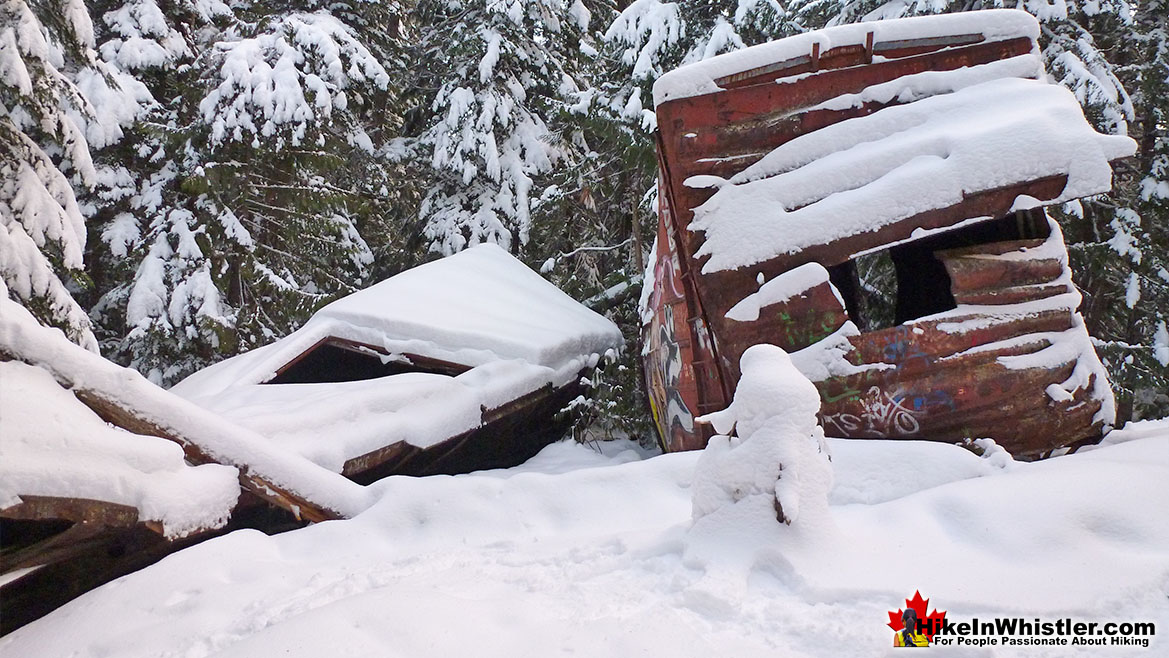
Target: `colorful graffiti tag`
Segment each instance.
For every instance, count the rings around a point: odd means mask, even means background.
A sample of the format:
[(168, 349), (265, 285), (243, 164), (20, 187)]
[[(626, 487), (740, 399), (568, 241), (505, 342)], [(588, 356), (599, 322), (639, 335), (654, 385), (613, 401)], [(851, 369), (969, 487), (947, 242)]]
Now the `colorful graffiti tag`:
[[(658, 247), (654, 269), (654, 286), (650, 298), (650, 306), (654, 315), (643, 331), (645, 346), (645, 374), (652, 413), (664, 451), (686, 449), (687, 438), (697, 436), (692, 403), (687, 402), (686, 393), (695, 391), (688, 339), (685, 322), (685, 296), (680, 283), (681, 273), (677, 255), (664, 226), (659, 226)], [(677, 317), (676, 307), (684, 316)]]
[(900, 437), (917, 435), (921, 430), (920, 418), (944, 408), (952, 411), (956, 408), (953, 398), (945, 391), (935, 391), (925, 394), (890, 393), (877, 386), (872, 386), (866, 395), (857, 397), (854, 402), (859, 406), (854, 412), (838, 412), (822, 415), (822, 421), (829, 434), (853, 437)]

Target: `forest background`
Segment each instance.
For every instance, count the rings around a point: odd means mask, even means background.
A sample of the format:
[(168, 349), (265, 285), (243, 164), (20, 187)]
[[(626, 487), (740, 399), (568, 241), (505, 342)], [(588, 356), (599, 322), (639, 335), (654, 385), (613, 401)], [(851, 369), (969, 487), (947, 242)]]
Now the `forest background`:
[(1116, 168), (1113, 193), (1057, 209), (1084, 300), (1081, 310), (1118, 395), (1118, 420), (1169, 416), (1169, 9), (1166, 0), (682, 0), (399, 0), (272, 1), (230, 0), (0, 0), (0, 271), (7, 294), (77, 342), (168, 386), (200, 368), (288, 334), (327, 302), (419, 264), (485, 241), (499, 243), (575, 297), (619, 323), (627, 339), (625, 353), (605, 368), (578, 430), (591, 437), (624, 435), (653, 440), (640, 380), (637, 299), (657, 223), (651, 84), (663, 71), (729, 51), (830, 25), (914, 15), (1017, 6), (1041, 20), (1043, 53), (1050, 78), (1072, 90), (1098, 130), (1136, 138), (1139, 153)]

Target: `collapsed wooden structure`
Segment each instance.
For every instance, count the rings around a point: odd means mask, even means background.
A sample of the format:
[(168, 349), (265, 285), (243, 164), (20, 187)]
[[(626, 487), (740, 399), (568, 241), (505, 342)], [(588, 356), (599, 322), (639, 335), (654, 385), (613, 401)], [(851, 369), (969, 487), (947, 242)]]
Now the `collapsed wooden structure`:
[(562, 435), (568, 415), (559, 413), (585, 392), (582, 380), (606, 351), (619, 347), (622, 335), (613, 323), (580, 305), (498, 247), (481, 246), (404, 273), (327, 306), (302, 329), (270, 345), (212, 366), (169, 391), (68, 341), (58, 330), (42, 327), (0, 287), (0, 382), (3, 386), (3, 431), (0, 435), (0, 635), (28, 623), (82, 593), (191, 544), (233, 529), (248, 527), (275, 532), (325, 520), (353, 517), (374, 502), (375, 493), (363, 485), (390, 474), (460, 473), (519, 464)]
[(3, 296), (0, 300), (0, 377), (3, 429), (0, 433), (0, 634), (5, 634), (44, 615), (90, 589), (152, 563), (177, 550), (235, 528), (252, 527), (271, 532), (358, 513), (369, 503), (360, 486), (305, 461), (264, 446), (261, 438), (151, 384), (135, 371), (118, 366), (68, 341), (59, 331), (40, 326), (21, 306)]
[(269, 345), (209, 367), (174, 386), (173, 392), (266, 437), (269, 442), (363, 485), (389, 475), (452, 474), (518, 465), (564, 434), (570, 416), (558, 413), (585, 392), (581, 383), (605, 352), (618, 348), (623, 340), (615, 324), (576, 302), (496, 245), (481, 245), (407, 271), (325, 306), (297, 331)]
[(1132, 154), (1131, 140), (1092, 132), (1071, 94), (1044, 81), (1035, 20), (1022, 11), (997, 11), (857, 24), (815, 32), (714, 58), (667, 74), (655, 85), (659, 165), (659, 229), (643, 307), (644, 364), (654, 416), (665, 450), (701, 449), (710, 432), (696, 417), (726, 407), (734, 393), (741, 353), (756, 342), (784, 347), (822, 393), (821, 423), (830, 437), (922, 438), (949, 441), (990, 436), (1018, 456), (1041, 456), (1056, 448), (1098, 438), (1114, 418), (1111, 391), (1077, 312), (1079, 296), (1071, 282), (1062, 235), (1042, 208), (1109, 190), (1109, 161)]

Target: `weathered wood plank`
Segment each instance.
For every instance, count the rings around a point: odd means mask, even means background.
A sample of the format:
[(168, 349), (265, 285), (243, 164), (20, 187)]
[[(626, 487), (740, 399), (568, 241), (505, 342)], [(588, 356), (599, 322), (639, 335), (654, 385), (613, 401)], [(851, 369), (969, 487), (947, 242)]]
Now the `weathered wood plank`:
[(139, 511), (133, 506), (97, 500), (71, 497), (58, 497), (20, 494), (21, 502), (0, 510), (0, 517), (12, 519), (29, 520), (46, 520), (51, 519), (68, 521), (76, 523), (89, 523), (114, 527), (129, 527), (138, 523)]
[[(178, 443), (183, 449), (188, 461), (194, 464), (220, 463), (193, 441), (175, 429), (160, 425), (144, 414), (125, 405), (103, 392), (86, 388), (73, 388), (74, 394), (104, 420), (134, 433), (159, 437)], [(246, 490), (275, 505), (293, 513), (296, 518), (316, 522), (341, 518), (340, 514), (306, 499), (275, 484), (270, 480), (250, 471), (248, 464), (233, 464), (240, 470), (240, 485)]]
[(0, 574), (5, 574), (22, 569), (49, 564), (71, 559), (92, 550), (93, 546), (103, 543), (95, 538), (110, 527), (97, 522), (77, 522), (62, 532), (20, 549), (0, 551)]
[[(0, 345), (0, 360), (13, 360), (44, 368), (64, 387), (71, 390), (81, 401), (105, 421), (134, 433), (158, 437), (178, 443), (183, 449), (187, 459), (193, 464), (224, 463), (239, 468), (241, 486), (262, 498), (293, 513), (297, 517), (315, 522), (344, 517), (338, 511), (308, 500), (274, 483), (272, 479), (252, 471), (250, 465), (240, 460), (226, 460), (214, 457), (183, 431), (158, 424), (152, 416), (135, 408), (118, 396), (93, 386), (77, 385), (66, 372), (13, 352), (6, 346)], [(171, 406), (190, 403), (176, 399), (173, 403), (164, 395), (153, 400), (166, 411)], [(174, 417), (185, 417), (186, 411), (175, 408)], [(118, 368), (113, 363), (104, 363), (110, 368)]]
[(0, 587), (0, 635), (7, 634), (47, 614), (84, 593), (126, 574), (143, 568), (176, 551), (208, 538), (211, 533), (190, 536), (173, 541), (168, 541), (140, 524), (127, 528), (102, 527), (100, 532), (82, 542), (71, 544), (81, 550), (67, 559), (59, 559)]

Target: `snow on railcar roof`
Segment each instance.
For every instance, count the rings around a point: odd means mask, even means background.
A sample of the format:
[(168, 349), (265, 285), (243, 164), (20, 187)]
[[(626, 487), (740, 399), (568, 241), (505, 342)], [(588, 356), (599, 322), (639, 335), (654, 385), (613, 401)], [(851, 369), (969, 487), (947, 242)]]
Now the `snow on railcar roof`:
[(204, 369), (176, 385), (173, 391), (186, 395), (217, 390), (236, 384), (259, 383), (271, 379), (278, 369), (325, 337), (334, 337), (385, 348), (388, 354), (406, 353), (473, 366), (500, 359), (519, 359), (532, 364), (555, 368), (582, 355), (600, 354), (621, 344), (620, 331), (611, 321), (583, 306), (496, 245), (485, 244), (412, 269), (333, 302), (318, 311), (301, 329), (278, 341)]
[[(1098, 134), (1087, 121), (1071, 91), (1045, 81), (1008, 75), (966, 86), (954, 85), (952, 91), (915, 100), (914, 75), (881, 86), (881, 95), (907, 95), (912, 102), (886, 107), (866, 116), (846, 120), (798, 137), (772, 150), (763, 159), (727, 180), (711, 176), (695, 176), (685, 182), (692, 187), (715, 187), (718, 191), (696, 210), (690, 229), (704, 231), (705, 241), (696, 254), (711, 256), (701, 271), (712, 272), (753, 265), (774, 257), (870, 231), (925, 212), (960, 204), (968, 195), (1046, 177), (1067, 175), (1067, 183), (1061, 194), (1044, 205), (1106, 192), (1112, 187), (1110, 161), (1133, 154), (1136, 145), (1129, 137)], [(963, 69), (949, 73), (951, 77), (979, 80)], [(986, 67), (1008, 72), (1010, 59)], [(947, 76), (932, 72), (935, 86)], [(865, 94), (856, 94), (850, 102), (867, 101)], [(1037, 62), (1024, 65), (1031, 70)]]
[[(351, 461), (399, 441), (424, 450), (485, 425), (485, 410), (496, 410), (547, 387), (558, 389), (575, 383), (583, 370), (595, 366), (606, 352), (619, 348), (623, 341), (617, 325), (580, 304), (496, 245), (482, 245), (415, 268), (325, 306), (298, 331), (276, 342), (204, 369), (176, 385), (172, 391), (266, 437), (330, 470), (341, 472)], [(284, 374), (328, 341), (338, 341), (382, 364), (402, 364), (400, 371), (325, 379), (286, 380)], [(427, 368), (432, 361), (443, 367)]]
[(1040, 33), (1036, 18), (1023, 11), (1006, 8), (972, 12), (907, 18), (894, 21), (875, 21), (838, 26), (777, 40), (690, 64), (664, 74), (653, 84), (654, 107), (669, 101), (721, 91), (718, 80), (757, 68), (807, 55), (815, 44), (823, 52), (839, 46), (864, 44), (869, 33), (873, 33), (875, 42), (882, 42), (976, 34), (990, 40), (1026, 37), (1035, 40)]

